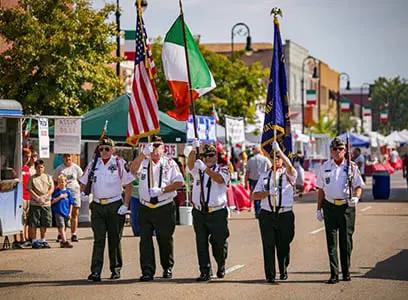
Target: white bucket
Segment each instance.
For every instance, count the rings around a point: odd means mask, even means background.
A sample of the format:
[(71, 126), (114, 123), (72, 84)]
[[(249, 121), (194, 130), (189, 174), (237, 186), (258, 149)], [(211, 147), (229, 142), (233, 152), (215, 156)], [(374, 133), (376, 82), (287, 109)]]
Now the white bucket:
[(192, 215), (192, 211), (193, 207), (191, 206), (181, 206), (179, 207), (180, 225), (192, 225), (193, 221)]

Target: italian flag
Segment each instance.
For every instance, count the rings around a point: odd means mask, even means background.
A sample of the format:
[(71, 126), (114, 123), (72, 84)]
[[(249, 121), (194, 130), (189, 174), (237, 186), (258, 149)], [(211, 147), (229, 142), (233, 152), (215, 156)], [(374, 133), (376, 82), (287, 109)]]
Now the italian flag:
[[(189, 112), (190, 99), (187, 68), (184, 44), (181, 15), (179, 16), (168, 31), (165, 38), (162, 51), (162, 55), (163, 69), (175, 103), (175, 110), (166, 112), (168, 115), (177, 120), (183, 121), (188, 120)], [(190, 72), (192, 95), (193, 99), (198, 98), (216, 87), (213, 77), (204, 59), (201, 54), (187, 25), (184, 24), (186, 36), (186, 40)]]
[(219, 121), (219, 117), (214, 103), (212, 106), (212, 111), (211, 116), (214, 117), (215, 120), (218, 125)]
[(350, 112), (350, 101), (347, 99), (341, 99), (340, 102), (340, 108), (341, 112)]
[(371, 116), (371, 108), (368, 106), (363, 106), (363, 116)]
[(380, 118), (381, 122), (387, 122), (388, 120), (388, 111), (386, 110), (384, 110), (380, 112)]
[(125, 33), (124, 53), (124, 55), (127, 61), (133, 61), (135, 60), (136, 40), (136, 31), (134, 30), (126, 30)]
[(316, 97), (316, 90), (312, 89), (306, 91), (306, 104), (309, 105), (316, 105), (317, 102)]

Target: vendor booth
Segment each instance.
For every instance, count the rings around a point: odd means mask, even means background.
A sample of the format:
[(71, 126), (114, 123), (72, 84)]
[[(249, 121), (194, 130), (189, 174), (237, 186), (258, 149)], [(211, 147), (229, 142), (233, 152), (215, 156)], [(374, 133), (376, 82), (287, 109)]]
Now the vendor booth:
[(22, 108), (21, 104), (13, 100), (0, 100), (0, 190), (0, 235), (5, 236), (18, 233), (22, 230), (22, 215), (23, 211), (22, 206), (22, 179), (21, 175), (22, 163)]

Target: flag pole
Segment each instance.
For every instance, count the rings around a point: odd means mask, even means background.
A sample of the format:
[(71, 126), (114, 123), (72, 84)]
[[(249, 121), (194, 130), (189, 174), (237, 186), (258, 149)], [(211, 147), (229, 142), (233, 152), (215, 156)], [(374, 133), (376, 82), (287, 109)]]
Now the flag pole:
[[(198, 138), (198, 132), (196, 123), (195, 106), (193, 98), (193, 95), (191, 87), (191, 78), (189, 62), (186, 36), (184, 16), (182, 5), (182, 0), (179, 0), (180, 16), (181, 18), (182, 28), (184, 47), (185, 52), (186, 62), (188, 81), (188, 87), (190, 99), (190, 101), (192, 108), (193, 123), (194, 129), (195, 138)], [(205, 205), (204, 193), (203, 180), (203, 175), (201, 170), (199, 170), (200, 184), (200, 201), (203, 209)], [(199, 159), (200, 154), (199, 151), (199, 147), (197, 147), (196, 150), (196, 159)]]
[[(274, 187), (274, 191), (276, 191), (277, 183), (276, 180), (276, 153), (277, 152), (273, 151), (273, 172), (274, 176), (273, 181)], [(278, 7), (274, 7), (271, 11), (271, 15), (273, 15), (274, 19), (274, 23), (278, 23), (278, 19), (277, 17), (279, 14), (282, 18), (282, 10), (279, 8)], [(274, 213), (276, 210), (277, 201), (276, 196), (276, 192), (273, 195), (273, 207)], [(277, 139), (277, 131), (275, 127), (273, 130), (273, 140), (276, 141)], [(278, 45), (274, 45), (275, 48)]]
[[(276, 196), (276, 189), (277, 185), (276, 174), (276, 151), (273, 151), (273, 183), (274, 187), (273, 202), (273, 211), (276, 212), (276, 203), (277, 205)], [(277, 136), (276, 138), (277, 133), (276, 129), (273, 129), (273, 138), (274, 142), (277, 140)]]

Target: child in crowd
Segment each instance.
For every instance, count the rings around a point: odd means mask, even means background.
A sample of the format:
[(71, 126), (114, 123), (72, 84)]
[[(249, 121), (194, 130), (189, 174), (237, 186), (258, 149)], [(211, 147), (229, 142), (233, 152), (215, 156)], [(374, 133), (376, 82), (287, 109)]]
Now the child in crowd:
[[(45, 173), (45, 166), (43, 160), (39, 160), (34, 163), (36, 173), (30, 177), (27, 185), (27, 189), (30, 194), (30, 208), (28, 212), (28, 224), (30, 227), (30, 236), (34, 242), (33, 241), (32, 248), (50, 248), (50, 245), (46, 242), (45, 237), (47, 227), (51, 227), (52, 223), (51, 196), (54, 190), (54, 184), (51, 176)], [(35, 242), (37, 229), (39, 226), (40, 229), (41, 240)]]
[(67, 227), (70, 227), (70, 220), (73, 206), (75, 203), (71, 192), (66, 188), (67, 182), (66, 176), (62, 174), (57, 177), (57, 187), (52, 195), (52, 199), (51, 203), (55, 218), (57, 228), (58, 226), (59, 236), (61, 237), (60, 248), (71, 248), (74, 246), (66, 239), (66, 231)]

